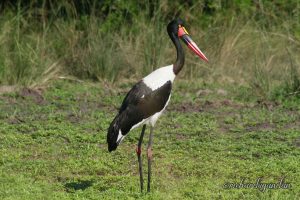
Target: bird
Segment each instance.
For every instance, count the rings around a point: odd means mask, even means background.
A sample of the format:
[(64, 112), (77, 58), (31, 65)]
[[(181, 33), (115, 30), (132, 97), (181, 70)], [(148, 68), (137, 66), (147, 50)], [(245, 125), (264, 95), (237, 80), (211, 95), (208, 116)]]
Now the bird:
[(185, 27), (185, 23), (181, 18), (176, 18), (167, 24), (167, 32), (176, 49), (176, 59), (174, 64), (159, 68), (148, 75), (135, 84), (126, 95), (117, 114), (111, 123), (108, 129), (107, 135), (108, 151), (110, 152), (116, 150), (127, 134), (132, 130), (138, 127), (142, 126), (141, 133), (138, 142), (136, 150), (139, 165), (140, 185), (141, 192), (143, 192), (143, 185), (144, 181), (143, 177), (142, 160), (141, 158), (142, 148), (141, 148), (146, 126), (150, 126), (150, 133), (147, 148), (148, 170), (147, 192), (150, 192), (151, 175), (152, 151), (154, 126), (159, 118), (166, 108), (170, 100), (172, 87), (175, 78), (183, 68), (185, 60), (185, 55), (183, 47), (181, 45), (179, 38), (184, 42), (184, 44), (203, 60), (208, 62), (208, 59), (196, 44), (191, 38)]

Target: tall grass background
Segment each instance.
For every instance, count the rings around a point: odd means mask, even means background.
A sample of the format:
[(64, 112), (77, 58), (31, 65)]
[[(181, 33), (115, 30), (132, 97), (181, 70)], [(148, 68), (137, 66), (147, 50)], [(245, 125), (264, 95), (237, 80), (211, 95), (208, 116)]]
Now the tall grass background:
[(0, 9), (0, 85), (13, 85), (36, 86), (49, 84), (51, 80), (64, 77), (80, 79), (103, 80), (113, 82), (126, 79), (138, 79), (159, 67), (171, 64), (175, 61), (175, 49), (166, 31), (166, 26), (170, 20), (178, 16), (186, 20), (186, 27), (194, 40), (207, 56), (210, 62), (206, 64), (196, 57), (186, 48), (186, 65), (179, 77), (191, 79), (199, 79), (205, 82), (231, 83), (248, 87), (259, 97), (267, 99), (277, 97), (300, 96), (300, 3), (294, 0), (284, 1), (220, 1), (174, 1), (165, 0), (129, 1), (113, 1), (109, 0), (99, 1), (57, 1), (43, 0), (21, 1), (15, 0), (2, 3)]

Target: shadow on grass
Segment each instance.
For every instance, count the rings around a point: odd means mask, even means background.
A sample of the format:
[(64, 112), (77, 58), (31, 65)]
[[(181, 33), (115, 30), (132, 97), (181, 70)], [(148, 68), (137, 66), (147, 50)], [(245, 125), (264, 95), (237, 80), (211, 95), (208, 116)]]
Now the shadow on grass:
[(79, 181), (74, 182), (70, 182), (65, 184), (64, 186), (67, 192), (74, 192), (78, 190), (84, 190), (92, 186), (93, 185), (93, 181), (77, 180)]

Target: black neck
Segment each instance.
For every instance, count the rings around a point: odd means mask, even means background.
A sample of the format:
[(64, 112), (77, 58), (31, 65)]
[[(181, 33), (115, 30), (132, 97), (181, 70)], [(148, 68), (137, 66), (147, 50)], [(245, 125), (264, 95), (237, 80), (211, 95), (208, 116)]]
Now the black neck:
[(177, 54), (177, 58), (173, 66), (173, 70), (176, 76), (179, 73), (183, 67), (185, 59), (184, 51), (181, 45), (178, 37), (172, 32), (173, 33), (169, 33), (169, 35), (174, 44), (176, 48)]

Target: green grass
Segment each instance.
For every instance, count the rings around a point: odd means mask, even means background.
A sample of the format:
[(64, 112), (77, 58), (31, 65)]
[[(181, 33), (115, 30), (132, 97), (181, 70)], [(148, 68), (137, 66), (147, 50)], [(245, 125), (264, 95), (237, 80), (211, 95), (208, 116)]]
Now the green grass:
[[(138, 170), (135, 148), (139, 136), (140, 128), (132, 131), (114, 153), (107, 153), (106, 131), (124, 96), (133, 83), (120, 83), (116, 84), (64, 81), (56, 81), (40, 93), (36, 90), (28, 90), (24, 89), (20, 92), (0, 95), (0, 199), (138, 199), (299, 199), (300, 189), (299, 183), (300, 175), (300, 104), (296, 100), (290, 99), (278, 103), (270, 102), (257, 103), (257, 99), (245, 96), (247, 89), (231, 85), (205, 84), (199, 81), (191, 82), (179, 79), (175, 84), (174, 91), (169, 107), (157, 124), (154, 135), (154, 150), (152, 193), (140, 194)], [(293, 186), (289, 189), (268, 189), (262, 192), (257, 189), (226, 189), (222, 186), (226, 183), (240, 183), (242, 179), (249, 183), (255, 183), (258, 178), (262, 178), (263, 183), (277, 183), (281, 177), (285, 177), (285, 181)], [(143, 158), (146, 171), (146, 149), (147, 138), (145, 136)]]

